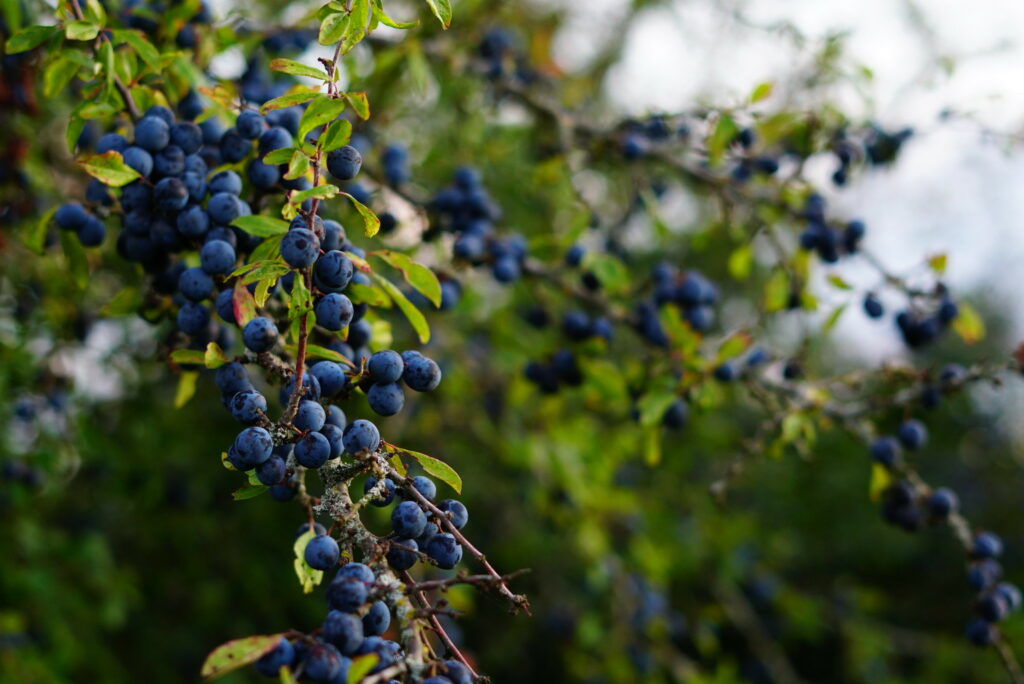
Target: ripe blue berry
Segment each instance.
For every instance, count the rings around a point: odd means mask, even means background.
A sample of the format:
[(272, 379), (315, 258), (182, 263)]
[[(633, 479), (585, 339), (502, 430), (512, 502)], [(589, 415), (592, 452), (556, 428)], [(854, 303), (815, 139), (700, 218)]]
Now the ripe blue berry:
[(997, 558), (1002, 554), (1003, 546), (1001, 539), (996, 534), (989, 532), (983, 532), (978, 534), (974, 537), (973, 548), (973, 555), (980, 558)]
[(183, 182), (177, 178), (163, 178), (154, 186), (153, 193), (153, 198), (158, 209), (165, 212), (179, 211), (186, 206), (189, 198), (189, 193)]
[(927, 428), (918, 420), (911, 419), (902, 423), (899, 428), (897, 433), (900, 441), (904, 447), (911, 450), (915, 450), (921, 448), (927, 440)]
[(271, 457), (256, 467), (256, 475), (259, 482), (264, 485), (271, 486), (281, 483), (286, 475), (287, 467), (285, 459), (278, 455), (272, 453)]
[(354, 308), (349, 298), (342, 294), (330, 293), (319, 298), (314, 305), (314, 311), (317, 323), (322, 327), (332, 331), (339, 331), (349, 326), (354, 315)]
[(382, 384), (393, 383), (397, 382), (402, 375), (404, 368), (404, 363), (402, 357), (396, 352), (392, 350), (384, 350), (375, 353), (370, 359), (367, 365), (367, 369), (371, 380), (376, 383)]
[(215, 382), (223, 395), (230, 397), (237, 393), (253, 389), (245, 368), (241, 363), (235, 362), (229, 362), (216, 369), (215, 374)]
[(187, 300), (180, 308), (177, 317), (177, 324), (179, 329), (183, 332), (190, 335), (196, 335), (203, 331), (209, 323), (210, 319), (210, 313), (208, 309), (201, 304)]
[(273, 449), (273, 441), (268, 431), (260, 427), (248, 427), (241, 432), (234, 441), (233, 446), (236, 458), (244, 470), (248, 470), (257, 466), (269, 458)]
[(340, 180), (345, 181), (352, 180), (359, 172), (362, 162), (362, 156), (356, 148), (350, 145), (329, 152), (327, 158), (327, 167), (332, 176)]
[(358, 616), (337, 610), (330, 610), (325, 619), (320, 633), (321, 638), (335, 646), (344, 655), (353, 655), (364, 639), (364, 629), (363, 622)]
[[(339, 364), (332, 361), (320, 361), (310, 367), (309, 372), (315, 376), (319, 382), (322, 395), (329, 398), (337, 395), (347, 384), (348, 380), (343, 369)], [(344, 428), (344, 421), (338, 427)]]
[(245, 110), (238, 115), (235, 128), (242, 137), (247, 139), (254, 140), (259, 138), (265, 127), (264, 117), (254, 110)]
[(328, 606), (332, 609), (351, 613), (358, 610), (367, 601), (367, 585), (359, 579), (338, 573), (334, 578), (328, 588), (327, 595)]
[(314, 283), (322, 290), (329, 292), (340, 292), (345, 289), (352, 279), (354, 272), (354, 268), (350, 259), (340, 251), (335, 249), (327, 252), (317, 260), (314, 272)]
[(266, 318), (258, 317), (251, 320), (245, 327), (243, 333), (243, 342), (247, 349), (256, 353), (261, 353), (266, 352), (272, 349), (278, 338), (278, 332), (276, 327), (272, 321)]
[(329, 460), (331, 453), (330, 444), (325, 436), (318, 432), (309, 432), (295, 444), (294, 453), (296, 460), (302, 466), (313, 469), (321, 467)]
[(947, 488), (939, 488), (934, 491), (928, 499), (927, 505), (931, 514), (936, 518), (943, 519), (957, 511), (959, 504), (957, 495), (951, 490)]
[(158, 152), (170, 143), (170, 129), (169, 122), (154, 116), (145, 116), (135, 125), (135, 144), (150, 152)]
[(436, 562), (438, 566), (444, 569), (452, 569), (458, 564), (462, 557), (463, 552), (462, 547), (457, 541), (454, 536), (448, 533), (441, 533), (432, 537), (427, 544), (425, 550), (426, 554)]
[(870, 453), (873, 460), (887, 467), (894, 467), (898, 460), (900, 455), (900, 446), (896, 439), (887, 436), (876, 438), (871, 444), (870, 449)]
[(267, 402), (265, 397), (254, 389), (234, 394), (229, 403), (229, 409), (233, 417), (241, 423), (249, 425), (257, 424), (265, 414), (267, 410)]
[(454, 527), (461, 530), (468, 522), (468, 511), (464, 504), (456, 500), (443, 500), (437, 507), (443, 512), (447, 514)]
[(319, 241), (314, 233), (307, 229), (292, 229), (287, 232), (282, 239), (280, 249), (282, 258), (294, 269), (303, 269), (313, 264), (319, 254)]
[(304, 558), (307, 564), (312, 568), (318, 570), (327, 570), (336, 565), (340, 556), (340, 550), (336, 541), (332, 537), (325, 535), (313, 537), (308, 543), (304, 552)]
[[(380, 443), (380, 435), (376, 426), (370, 421), (363, 419), (357, 419), (347, 425), (344, 429), (344, 445), (346, 453), (353, 455), (366, 451), (372, 453), (376, 451)], [(419, 535), (409, 535), (414, 537)]]
[(402, 354), (405, 367), (402, 375), (402, 379), (410, 389), (420, 392), (431, 391), (438, 386), (442, 378), (441, 370), (437, 364), (432, 360), (415, 351), (407, 351)]
[(387, 384), (375, 384), (371, 386), (367, 393), (368, 402), (372, 410), (379, 415), (386, 416), (394, 415), (400, 412), (404, 405), (404, 393), (400, 387), (395, 383)]
[(327, 440), (330, 446), (329, 461), (340, 457), (344, 450), (343, 443), (343, 428), (330, 424), (326, 424), (321, 427), (319, 431)]
[(417, 553), (418, 549), (418, 545), (414, 539), (395, 539), (387, 552), (386, 557), (389, 564), (395, 571), (402, 571), (410, 569), (418, 559)]
[(427, 525), (427, 518), (417, 503), (410, 501), (404, 501), (393, 509), (391, 517), (392, 525), (396, 536), (406, 538), (417, 538), (423, 533)]
[(326, 643), (318, 642), (311, 647), (304, 661), (304, 671), (306, 676), (316, 682), (331, 684), (339, 672), (342, 666), (342, 656), (334, 646)]
[(203, 270), (210, 274), (227, 274), (233, 269), (236, 259), (235, 249), (227, 242), (222, 240), (214, 239), (205, 243), (200, 252), (200, 262)]
[(295, 653), (294, 648), (290, 642), (282, 636), (274, 649), (262, 656), (255, 662), (254, 666), (258, 673), (266, 677), (277, 677), (279, 672), (282, 667), (289, 666), (293, 664)]
[(325, 425), (326, 415), (322, 405), (315, 401), (305, 399), (300, 401), (293, 423), (296, 428), (303, 431), (318, 431)]

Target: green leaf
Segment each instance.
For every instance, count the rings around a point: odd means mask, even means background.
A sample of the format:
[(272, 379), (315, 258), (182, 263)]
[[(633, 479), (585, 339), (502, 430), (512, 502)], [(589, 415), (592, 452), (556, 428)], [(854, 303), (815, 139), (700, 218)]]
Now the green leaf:
[(441, 296), (441, 286), (435, 273), (430, 269), (413, 261), (408, 255), (390, 250), (381, 250), (370, 252), (369, 256), (376, 256), (401, 272), (406, 282), (422, 294), (436, 306), (440, 308)]
[(340, 41), (348, 26), (349, 20), (348, 15), (342, 12), (336, 12), (324, 17), (319, 30), (318, 41), (321, 45), (332, 45)]
[(135, 313), (142, 304), (142, 298), (137, 288), (127, 287), (122, 289), (100, 310), (104, 316), (113, 317), (126, 315)]
[(76, 63), (65, 55), (61, 55), (46, 67), (43, 78), (43, 93), (45, 97), (51, 98), (62, 92), (71, 80), (77, 75), (79, 68)]
[(297, 150), (291, 147), (286, 147), (271, 151), (263, 159), (263, 163), (270, 165), (276, 165), (288, 163), (293, 155)]
[(399, 447), (396, 447), (403, 453), (413, 458), (420, 464), (424, 471), (451, 486), (457, 493), (461, 493), (462, 489), (462, 482), (461, 478), (453, 468), (444, 462), (429, 455)]
[(238, 501), (246, 500), (257, 497), (267, 491), (269, 487), (262, 484), (255, 484), (247, 483), (233, 492), (232, 495), (233, 500)]
[(69, 152), (73, 154), (78, 140), (81, 133), (84, 128), (86, 122), (81, 116), (73, 112), (68, 121), (68, 125), (65, 134), (65, 141)]
[(364, 234), (368, 237), (373, 237), (379, 231), (380, 225), (380, 221), (373, 211), (361, 203), (351, 195), (347, 193), (341, 192), (341, 194), (348, 198), (363, 220), (364, 226)]
[(65, 24), (65, 35), (70, 40), (84, 41), (93, 40), (98, 34), (100, 29), (99, 25), (93, 22), (84, 20), (74, 20)]
[(346, 104), (344, 100), (332, 98), (326, 95), (320, 95), (307, 106), (300, 120), (297, 137), (300, 141), (304, 140), (309, 132), (334, 120), (344, 111)]
[(728, 114), (722, 113), (719, 118), (707, 142), (709, 160), (713, 166), (720, 161), (727, 147), (735, 138), (739, 131), (739, 129), (733, 120)]
[(204, 358), (204, 363), (207, 369), (216, 369), (230, 361), (221, 348), (216, 342), (209, 342), (205, 351)]
[(264, 238), (260, 244), (256, 247), (250, 255), (250, 260), (255, 261), (265, 260), (275, 258), (279, 253), (280, 244), (284, 234), (279, 234), (272, 237)]
[(251, 262), (238, 268), (232, 273), (230, 277), (242, 277), (242, 284), (248, 284), (259, 281), (266, 278), (273, 278), (275, 279), (288, 273), (292, 269), (280, 257)]
[(67, 264), (68, 271), (71, 275), (73, 281), (78, 288), (84, 290), (88, 284), (89, 278), (89, 268), (84, 249), (74, 232), (59, 230), (62, 248)]
[(194, 349), (176, 349), (170, 353), (170, 359), (176, 363), (184, 365), (203, 365), (205, 361), (205, 355), (203, 351)]
[(202, 666), (200, 674), (204, 678), (215, 679), (254, 662), (275, 648), (284, 633), (269, 635), (257, 635), (229, 641), (215, 648), (207, 657)]
[(315, 530), (309, 529), (308, 531), (296, 539), (293, 545), (293, 550), (295, 555), (294, 564), (294, 568), (300, 584), (306, 594), (311, 593), (315, 587), (321, 583), (324, 573), (323, 571), (312, 569), (306, 562), (304, 556), (305, 549), (310, 540), (316, 535)]
[(351, 122), (343, 118), (338, 118), (330, 124), (325, 132), (319, 140), (319, 145), (322, 151), (325, 153), (338, 149), (346, 145), (350, 140), (352, 128)]
[(235, 283), (232, 299), (233, 309), (235, 318), (238, 325), (243, 328), (253, 319), (257, 316), (257, 309), (255, 301), (252, 295), (244, 284), (240, 280)]
[(738, 281), (743, 281), (749, 276), (752, 266), (754, 253), (752, 245), (748, 243), (736, 248), (730, 255), (728, 261), (728, 271), (733, 278)]
[(354, 366), (353, 362), (338, 352), (321, 346), (311, 344), (307, 344), (306, 349), (306, 354), (307, 358), (317, 358), (329, 360), (343, 365)]
[(367, 26), (370, 16), (370, 0), (352, 0), (350, 7), (349, 20), (346, 27), (340, 49), (340, 54), (346, 54), (350, 51), (367, 36)]
[(370, 109), (368, 99), (365, 92), (346, 92), (342, 95), (359, 117), (366, 121), (370, 116)]
[(285, 179), (292, 180), (305, 176), (310, 166), (310, 158), (301, 150), (295, 149), (289, 161), (288, 168), (284, 176)]
[(327, 73), (321, 69), (300, 63), (293, 60), (278, 58), (271, 61), (269, 67), (272, 71), (276, 71), (325, 81), (329, 80)]
[(666, 391), (654, 391), (641, 396), (637, 403), (637, 407), (640, 414), (640, 424), (645, 427), (650, 427), (659, 425), (665, 413), (668, 409), (678, 398), (674, 392)]
[(41, 44), (60, 31), (58, 26), (28, 26), (16, 32), (8, 38), (5, 44), (5, 50), (7, 54), (12, 54), (27, 51)]
[(178, 383), (174, 402), (174, 406), (177, 410), (181, 408), (195, 395), (199, 372), (197, 371), (186, 371), (181, 373)]
[(874, 502), (880, 501), (884, 492), (892, 483), (893, 479), (887, 468), (879, 463), (872, 463), (871, 474), (869, 488), (869, 499)]
[(252, 235), (260, 237), (269, 237), (286, 233), (289, 227), (289, 223), (281, 219), (260, 215), (250, 215), (248, 216), (241, 216), (232, 221), (231, 225), (239, 228)]
[(755, 103), (763, 100), (767, 98), (772, 94), (774, 87), (774, 82), (764, 82), (757, 85), (752, 92), (750, 96), (750, 102)]
[(822, 331), (825, 333), (832, 331), (847, 308), (848, 304), (843, 304), (836, 307), (829, 315), (822, 327)]
[(632, 276), (621, 260), (609, 254), (594, 252), (588, 252), (584, 259), (583, 266), (593, 272), (601, 284), (603, 290), (614, 293), (623, 291), (631, 285)]
[(343, 194), (337, 186), (329, 184), (322, 184), (307, 190), (293, 193), (289, 197), (289, 203), (296, 205), (300, 205), (308, 199), (318, 199), (322, 200), (336, 197), (339, 193)]
[(780, 268), (775, 270), (765, 285), (764, 292), (764, 303), (765, 309), (769, 312), (781, 311), (788, 306), (790, 294), (790, 286), (789, 275), (782, 269)]
[(390, 298), (379, 286), (371, 285), (365, 285), (358, 283), (350, 283), (345, 291), (346, 294), (354, 304), (363, 303), (375, 308), (389, 308), (393, 305)]
[(301, 90), (295, 90), (267, 101), (260, 107), (260, 111), (263, 115), (272, 110), (286, 108), (309, 101), (320, 95), (320, 91), (313, 89), (306, 89), (300, 86)]
[(121, 154), (115, 151), (109, 151), (103, 154), (96, 154), (88, 155), (79, 160), (78, 164), (90, 175), (100, 180), (106, 185), (114, 187), (121, 187), (141, 177), (139, 173), (124, 163)]
[(358, 684), (377, 664), (379, 657), (376, 653), (368, 653), (353, 658), (347, 674), (347, 684)]
[(826, 278), (830, 284), (840, 290), (848, 291), (854, 288), (846, 282), (843, 278), (836, 274), (831, 274)]
[(51, 222), (56, 212), (58, 207), (54, 206), (49, 209), (39, 220), (29, 226), (22, 235), (22, 242), (31, 250), (40, 255), (45, 253), (45, 244), (50, 222)]
[(946, 254), (937, 254), (928, 258), (928, 264), (932, 271), (941, 276), (946, 273), (948, 259)]
[(430, 338), (429, 326), (424, 316), (405, 296), (394, 284), (376, 273), (372, 273), (371, 277), (384, 289), (408, 320), (416, 332), (421, 343), (426, 344)]
[(133, 30), (114, 30), (114, 43), (127, 43), (154, 72), (161, 72), (161, 65), (160, 54), (158, 50), (141, 32)]
[(427, 4), (444, 29), (448, 28), (452, 20), (452, 10), (450, 0), (426, 0)]
[(660, 431), (657, 426), (650, 426), (645, 430), (644, 445), (644, 457), (645, 463), (649, 466), (655, 466), (659, 464), (662, 457), (662, 453)]
[(718, 350), (716, 357), (716, 362), (720, 362), (737, 357), (749, 348), (753, 343), (753, 338), (747, 331), (737, 331), (723, 341)]
[(298, 684), (291, 671), (289, 667), (286, 666), (282, 666), (279, 671), (279, 676), (280, 684)]
[(391, 28), (402, 30), (412, 28), (418, 25), (420, 21), (416, 20), (405, 22), (397, 21), (387, 15), (377, 1), (372, 5), (372, 11), (374, 19), (382, 24)]
[(952, 327), (967, 345), (972, 345), (985, 338), (986, 330), (984, 322), (980, 315), (968, 302), (960, 301), (958, 304), (958, 316), (953, 320)]

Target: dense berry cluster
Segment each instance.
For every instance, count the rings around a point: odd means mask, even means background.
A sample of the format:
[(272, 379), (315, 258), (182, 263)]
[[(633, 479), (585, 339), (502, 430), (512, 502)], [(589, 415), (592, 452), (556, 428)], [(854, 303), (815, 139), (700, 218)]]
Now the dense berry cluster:
[(802, 215), (808, 224), (800, 235), (800, 244), (803, 249), (816, 251), (819, 257), (825, 262), (836, 263), (843, 254), (851, 255), (856, 253), (866, 232), (864, 222), (857, 220), (850, 221), (840, 228), (829, 225), (825, 216), (826, 202), (822, 195), (812, 194), (807, 198)]
[(865, 161), (873, 166), (881, 166), (894, 162), (903, 145), (914, 133), (913, 129), (904, 128), (894, 132), (886, 131), (875, 123), (865, 132), (855, 134), (845, 129), (836, 132), (831, 148), (839, 164), (831, 176), (836, 186), (845, 186), (849, 179), (851, 169), (858, 161)]

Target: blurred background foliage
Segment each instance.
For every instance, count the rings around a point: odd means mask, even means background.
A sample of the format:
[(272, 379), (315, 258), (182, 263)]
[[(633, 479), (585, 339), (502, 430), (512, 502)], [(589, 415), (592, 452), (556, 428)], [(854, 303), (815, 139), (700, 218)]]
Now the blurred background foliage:
[[(557, 334), (525, 325), (522, 312), (540, 299), (556, 317), (569, 307), (554, 289), (527, 280), (506, 288), (485, 274), (455, 269), (464, 293), (454, 311), (431, 313), (431, 356), (441, 360), (446, 378), (437, 392), (383, 425), (394, 441), (451, 462), (463, 477), (473, 539), (501, 570), (530, 569), (515, 585), (531, 597), (534, 615), (511, 617), (489, 596), (452, 590), (449, 600), (465, 615), (452, 627), (461, 646), (497, 682), (1003, 682), (1007, 677), (995, 653), (966, 646), (961, 631), (970, 607), (962, 552), (942, 529), (910, 535), (885, 525), (869, 495), (871, 473), (863, 445), (836, 429), (824, 429), (811, 447), (748, 459), (722, 501), (709, 493), (765, 417), (741, 384), (708, 388), (683, 430), (662, 432), (660, 461), (649, 464), (648, 431), (634, 423), (629, 385), (647, 373), (664, 371), (634, 336), (623, 334), (588, 362), (584, 386), (546, 397), (522, 376), (524, 365), (559, 348)], [(304, 513), (265, 497), (234, 503), (237, 478), (217, 462), (236, 429), (224, 416), (211, 378), (204, 376), (192, 401), (175, 410), (175, 369), (159, 359), (159, 336), (130, 315), (108, 316), (119, 292), (140, 286), (136, 268), (111, 255), (91, 256), (87, 288), (75, 284), (59, 248), (35, 258), (18, 239), (60, 198), (81, 193), (83, 185), (63, 144), (63, 122), (75, 99), (41, 97), (36, 63), (4, 61), (2, 244), (0, 255), (0, 444), (5, 476), (0, 493), (0, 680), (14, 682), (193, 682), (208, 648), (236, 636), (315, 626), (323, 610), (318, 599), (302, 595), (291, 568), (291, 539)], [(428, 194), (446, 186), (461, 163), (477, 166), (510, 227), (528, 236), (532, 253), (554, 259), (583, 231), (553, 125), (504, 106), (473, 61), (481, 37), (495, 25), (509, 29), (544, 91), (595, 121), (615, 121), (605, 76), (621, 57), (621, 41), (609, 40), (584, 70), (562, 75), (549, 50), (564, 15), (540, 2), (456, 2), (454, 24), (445, 34), (421, 11), (421, 25), (402, 37), (383, 34), (348, 60), (350, 85), (368, 91), (374, 115), (366, 131), (378, 150), (391, 141), (409, 145), (415, 187)], [(756, 260), (749, 277), (737, 280), (728, 265), (740, 241), (708, 197), (663, 172), (629, 166), (612, 151), (597, 149), (588, 163), (599, 205), (615, 216), (663, 181), (669, 197), (656, 212), (637, 211), (612, 237), (629, 241), (628, 278), (640, 280), (663, 258), (711, 277), (722, 289), (723, 311), (755, 309), (772, 271), (770, 260)], [(1008, 579), (1024, 576), (1024, 527), (1016, 513), (1024, 477), (1012, 431), (1000, 429), (1008, 405), (984, 390), (946, 399), (926, 416), (932, 440), (915, 462), (929, 483), (954, 485), (973, 521), (1004, 535)], [(798, 354), (809, 379), (826, 378), (858, 367), (816, 313), (800, 310), (757, 319), (756, 341), (782, 355)], [(827, 88), (838, 79), (859, 78), (837, 38), (807, 47), (809, 71), (774, 108), (837, 127), (846, 121)], [(203, 37), (200, 64), (215, 52), (260, 53), (260, 35), (302, 18), (312, 5), (257, 3), (215, 6), (220, 28)], [(974, 300), (989, 327), (986, 339), (970, 347), (953, 337), (909, 358), (918, 368), (1005, 358), (1015, 343), (1005, 322), (1014, 303), (961, 292)], [(418, 217), (384, 191), (373, 200), (378, 211), (395, 205), (402, 227), (383, 242), (404, 248), (416, 240)], [(1016, 616), (1003, 629), (1011, 645), (1022, 641), (1024, 627)], [(412, 18), (420, 5), (388, 3), (394, 17)], [(625, 22), (660, 3), (635, 0)], [(426, 246), (427, 256), (446, 270), (445, 249)], [(46, 16), (42, 3), (21, 4), (25, 16)], [(395, 321), (396, 349), (411, 332)], [(1021, 388), (1013, 379), (1003, 391), (1017, 397)], [(903, 417), (883, 414), (886, 427)]]

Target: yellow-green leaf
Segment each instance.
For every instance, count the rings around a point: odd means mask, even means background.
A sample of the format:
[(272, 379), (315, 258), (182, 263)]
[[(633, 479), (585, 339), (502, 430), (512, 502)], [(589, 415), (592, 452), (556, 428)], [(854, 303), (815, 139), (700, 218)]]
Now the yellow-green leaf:
[(260, 215), (251, 215), (247, 216), (241, 216), (232, 221), (231, 225), (235, 226), (252, 235), (260, 237), (269, 237), (286, 233), (289, 227), (289, 223), (283, 220), (272, 217)]
[(127, 43), (154, 72), (161, 71), (160, 54), (156, 47), (139, 31), (131, 30), (113, 30), (115, 43)]
[(390, 250), (380, 250), (369, 253), (369, 256), (376, 256), (401, 272), (406, 282), (432, 302), (436, 307), (440, 307), (442, 293), (440, 283), (435, 273), (430, 269), (413, 261), (408, 255)]
[(55, 26), (28, 26), (16, 32), (8, 38), (5, 44), (5, 50), (7, 54), (12, 54), (26, 51), (38, 46), (44, 42), (60, 30)]
[(94, 154), (88, 155), (79, 160), (78, 164), (90, 175), (100, 180), (106, 185), (114, 187), (121, 187), (141, 177), (139, 173), (124, 163), (121, 154), (115, 151), (109, 151), (102, 154)]
[(254, 662), (275, 648), (284, 633), (268, 635), (257, 635), (229, 641), (215, 648), (207, 657), (202, 666), (200, 674), (204, 678), (215, 679)]
[(194, 349), (178, 349), (171, 352), (170, 359), (176, 363), (186, 365), (202, 365), (205, 361), (205, 355), (203, 351)]
[(96, 23), (85, 20), (75, 20), (65, 23), (65, 35), (70, 40), (85, 41), (94, 39), (98, 35), (100, 27)]
[(462, 482), (461, 478), (455, 470), (446, 463), (429, 455), (399, 447), (401, 452), (408, 455), (416, 460), (427, 473), (441, 480), (453, 488), (457, 493), (461, 493), (462, 487)]
[(377, 664), (379, 657), (376, 653), (368, 653), (353, 658), (347, 674), (347, 684), (358, 684)]
[(264, 114), (272, 110), (286, 108), (309, 101), (320, 95), (319, 91), (311, 89), (307, 89), (303, 86), (299, 87), (303, 89), (293, 91), (267, 101), (260, 108), (260, 112)]
[(174, 404), (175, 409), (181, 409), (194, 396), (199, 375), (198, 371), (187, 371), (180, 374)]
[(313, 569), (306, 563), (304, 555), (306, 546), (309, 542), (316, 534), (315, 530), (310, 529), (302, 535), (296, 539), (293, 545), (293, 549), (295, 557), (294, 562), (294, 569), (305, 594), (311, 593), (315, 587), (321, 583), (324, 574), (323, 571)]
[(958, 314), (952, 324), (953, 328), (966, 344), (971, 345), (977, 343), (985, 337), (986, 329), (984, 322), (979, 313), (968, 303), (962, 301), (958, 303)]
[(427, 4), (444, 29), (448, 28), (452, 20), (452, 10), (450, 0), (426, 0)]
[(328, 80), (328, 75), (323, 70), (292, 60), (282, 58), (278, 58), (271, 61), (270, 68), (273, 71), (277, 71), (294, 75), (316, 79), (324, 81)]
[(361, 203), (351, 195), (347, 193), (341, 192), (341, 194), (348, 198), (363, 220), (364, 226), (364, 234), (368, 237), (373, 237), (379, 231), (380, 225), (380, 221), (373, 211)]
[(215, 369), (229, 362), (224, 352), (216, 342), (209, 342), (205, 351), (204, 358), (204, 364), (209, 369)]
[(365, 92), (345, 92), (344, 97), (349, 104), (361, 119), (368, 120), (370, 116), (370, 109), (368, 99)]
[(430, 338), (429, 326), (424, 316), (406, 297), (394, 284), (376, 273), (372, 273), (371, 277), (383, 288), (402, 312), (415, 330), (421, 343), (426, 344)]
[(346, 105), (344, 100), (332, 98), (326, 95), (320, 95), (307, 106), (300, 120), (297, 137), (299, 141), (303, 141), (309, 132), (334, 120), (344, 111)]
[(319, 143), (321, 150), (325, 153), (338, 149), (348, 144), (351, 136), (352, 127), (351, 122), (343, 118), (338, 118), (329, 125), (323, 136), (319, 139)]

